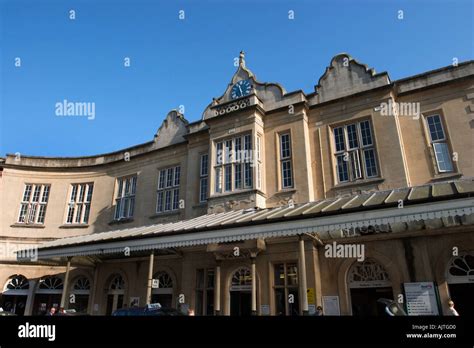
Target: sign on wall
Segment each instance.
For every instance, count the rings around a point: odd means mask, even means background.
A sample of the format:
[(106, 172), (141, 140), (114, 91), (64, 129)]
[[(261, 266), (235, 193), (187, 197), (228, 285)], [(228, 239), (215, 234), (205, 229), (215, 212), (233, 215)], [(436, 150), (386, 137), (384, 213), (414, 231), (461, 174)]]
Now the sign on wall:
[(407, 311), (408, 315), (416, 316), (431, 315), (439, 315), (439, 311), (435, 286), (434, 282), (416, 282), (414, 283), (404, 283), (405, 294)]
[(270, 306), (268, 305), (262, 304), (260, 308), (260, 313), (262, 316), (266, 316), (270, 315)]
[(307, 288), (307, 296), (308, 304), (310, 305), (314, 305), (316, 303), (315, 300), (315, 289), (313, 288)]
[(139, 306), (140, 301), (140, 297), (130, 297), (130, 307), (134, 307)]
[(323, 314), (326, 315), (334, 315), (339, 316), (340, 314), (339, 296), (322, 296), (323, 310)]

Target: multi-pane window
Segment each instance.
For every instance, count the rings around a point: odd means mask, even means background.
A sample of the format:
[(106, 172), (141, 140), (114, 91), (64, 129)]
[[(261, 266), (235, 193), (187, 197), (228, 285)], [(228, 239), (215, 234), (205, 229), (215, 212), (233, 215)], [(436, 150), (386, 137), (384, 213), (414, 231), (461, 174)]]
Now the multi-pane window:
[(255, 152), (256, 152), (255, 156), (256, 164), (256, 185), (257, 189), (261, 189), (262, 185), (261, 180), (261, 171), (262, 165), (261, 160), (262, 162), (261, 153), (261, 137), (257, 134), (256, 141), (256, 148)]
[(119, 178), (117, 181), (118, 191), (117, 189), (115, 216), (114, 215), (115, 220), (125, 219), (133, 217), (134, 213), (134, 208), (136, 191), (137, 175), (132, 176)]
[(196, 315), (214, 315), (214, 295), (215, 277), (214, 268), (208, 269), (197, 269), (196, 278)]
[(87, 224), (89, 219), (91, 202), (93, 190), (93, 183), (88, 183), (86, 184), (72, 184), (70, 192), (69, 199), (68, 209), (66, 221), (67, 224)]
[(208, 189), (208, 154), (202, 154), (200, 158), (200, 182), (199, 201), (204, 203), (207, 199)]
[(274, 264), (274, 281), (275, 301), (276, 315), (299, 315), (299, 300), (298, 277), (298, 268), (296, 263), (280, 263), (278, 264)]
[(292, 188), (293, 186), (292, 163), (291, 138), (289, 133), (285, 133), (280, 135), (280, 167), (281, 172), (282, 188)]
[(338, 127), (333, 129), (337, 178), (339, 183), (353, 181), (360, 179), (372, 178), (379, 176), (378, 171), (375, 148), (370, 120), (363, 121)]
[(214, 166), (215, 180), (215, 193), (227, 192), (253, 187), (253, 174), (252, 137), (248, 134), (216, 143), (216, 162)]
[(180, 175), (180, 166), (176, 166), (160, 170), (159, 175), (157, 194), (157, 207), (156, 209), (157, 213), (176, 210), (179, 208), (179, 197)]
[(447, 138), (442, 124), (441, 117), (438, 115), (427, 116), (426, 119), (430, 136), (430, 142), (433, 148), (439, 172), (453, 172), (453, 166), (450, 154), (449, 147), (447, 143)]
[(43, 224), (45, 219), (45, 215), (50, 191), (50, 185), (40, 184), (25, 184), (25, 187), (20, 207), (20, 211), (18, 219), (18, 223), (33, 224)]

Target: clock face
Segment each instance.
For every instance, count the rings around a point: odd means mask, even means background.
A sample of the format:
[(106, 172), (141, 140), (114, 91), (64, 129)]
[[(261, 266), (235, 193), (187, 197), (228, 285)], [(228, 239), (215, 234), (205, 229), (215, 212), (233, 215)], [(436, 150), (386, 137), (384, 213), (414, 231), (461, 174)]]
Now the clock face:
[(232, 99), (236, 99), (247, 95), (250, 94), (251, 90), (251, 84), (249, 80), (241, 80), (236, 83), (232, 88), (231, 93), (231, 97)]

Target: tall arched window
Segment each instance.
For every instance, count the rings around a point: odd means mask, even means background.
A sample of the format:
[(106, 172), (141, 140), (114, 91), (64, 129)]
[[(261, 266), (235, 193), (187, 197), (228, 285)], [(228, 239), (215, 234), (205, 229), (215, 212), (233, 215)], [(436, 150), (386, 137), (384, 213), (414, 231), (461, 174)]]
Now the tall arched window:
[(56, 276), (48, 276), (41, 278), (39, 282), (39, 289), (42, 290), (62, 290), (63, 288), (63, 280), (60, 278)]
[(356, 316), (373, 316), (384, 315), (384, 307), (377, 302), (380, 298), (393, 299), (393, 293), (392, 284), (388, 274), (384, 267), (375, 260), (368, 259), (362, 262), (355, 262), (348, 273), (348, 283), (352, 307), (352, 314)]
[(152, 289), (152, 294), (151, 303), (158, 303), (164, 307), (173, 307), (173, 280), (170, 275), (170, 274), (164, 271), (161, 271), (154, 274), (153, 278)]
[(5, 311), (11, 312), (19, 315), (23, 315), (25, 309), (28, 293), (29, 287), (29, 283), (28, 279), (24, 275), (17, 274), (10, 277), (4, 286), (1, 298), (0, 307)]
[(448, 283), (454, 284), (455, 283), (465, 283), (474, 282), (474, 252), (470, 253), (465, 253), (453, 258), (449, 263), (447, 271), (448, 271), (447, 278)]
[(349, 285), (351, 288), (372, 287), (382, 287), (391, 286), (391, 282), (387, 273), (383, 266), (376, 261), (372, 259), (367, 260), (362, 262), (356, 262), (351, 268), (349, 272), (348, 279)]
[(80, 276), (74, 281), (71, 292), (69, 296), (69, 303), (68, 308), (73, 309), (77, 312), (85, 313), (87, 310), (89, 302), (89, 298), (91, 287), (90, 282), (88, 278), (84, 276)]
[(106, 315), (111, 315), (114, 311), (123, 307), (124, 303), (124, 299), (126, 284), (122, 276), (118, 274), (112, 276), (108, 286), (107, 299)]
[(157, 280), (157, 284), (156, 288), (173, 288), (173, 283), (172, 279), (168, 273), (163, 271), (156, 273), (153, 277), (153, 279)]
[(61, 298), (63, 287), (63, 280), (59, 277), (54, 275), (42, 277), (39, 281), (38, 288), (37, 288), (34, 300), (34, 310), (33, 314), (38, 315), (42, 315), (46, 313), (51, 307), (59, 308), (61, 302)]
[(18, 275), (11, 276), (5, 285), (4, 289), (3, 294), (7, 293), (9, 291), (17, 290), (24, 291), (29, 289), (29, 282), (27, 278), (25, 276), (17, 274)]
[(241, 268), (240, 268), (233, 274), (231, 282), (231, 291), (250, 290), (251, 290), (252, 282), (252, 277), (250, 269), (247, 267), (243, 267)]
[(455, 303), (455, 307), (460, 316), (469, 315), (474, 312), (474, 303), (473, 299), (474, 289), (474, 251), (469, 251), (452, 258), (447, 265), (446, 274), (446, 278), (448, 285), (449, 297)]
[(125, 288), (125, 282), (122, 277), (123, 276), (117, 275), (111, 280), (111, 281), (109, 284), (109, 290), (113, 291), (116, 290), (124, 290)]

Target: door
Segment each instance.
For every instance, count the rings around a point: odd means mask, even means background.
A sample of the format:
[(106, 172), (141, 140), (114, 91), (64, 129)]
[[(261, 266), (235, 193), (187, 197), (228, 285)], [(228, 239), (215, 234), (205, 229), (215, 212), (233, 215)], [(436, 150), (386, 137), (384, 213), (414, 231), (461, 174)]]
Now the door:
[(2, 307), (4, 311), (10, 312), (20, 316), (24, 315), (25, 308), (27, 299), (27, 295), (3, 295), (2, 301), (0, 307)]
[(61, 299), (61, 295), (59, 294), (37, 294), (35, 295), (34, 306), (34, 310), (33, 315), (44, 315), (48, 312), (50, 308), (54, 307), (57, 311), (58, 310), (60, 305)]
[(231, 291), (231, 310), (230, 314), (233, 316), (251, 316), (251, 292), (245, 291)]
[(115, 310), (123, 308), (123, 305), (124, 295), (120, 294), (111, 294), (107, 295), (107, 300), (106, 315), (111, 315)]
[(172, 294), (153, 294), (151, 298), (151, 303), (158, 303), (163, 307), (169, 308), (173, 308), (172, 299)]
[(393, 291), (391, 287), (382, 287), (380, 288), (355, 288), (351, 289), (352, 312), (354, 316), (382, 316), (387, 315), (384, 311), (384, 306), (376, 302), (379, 298), (393, 299)]

